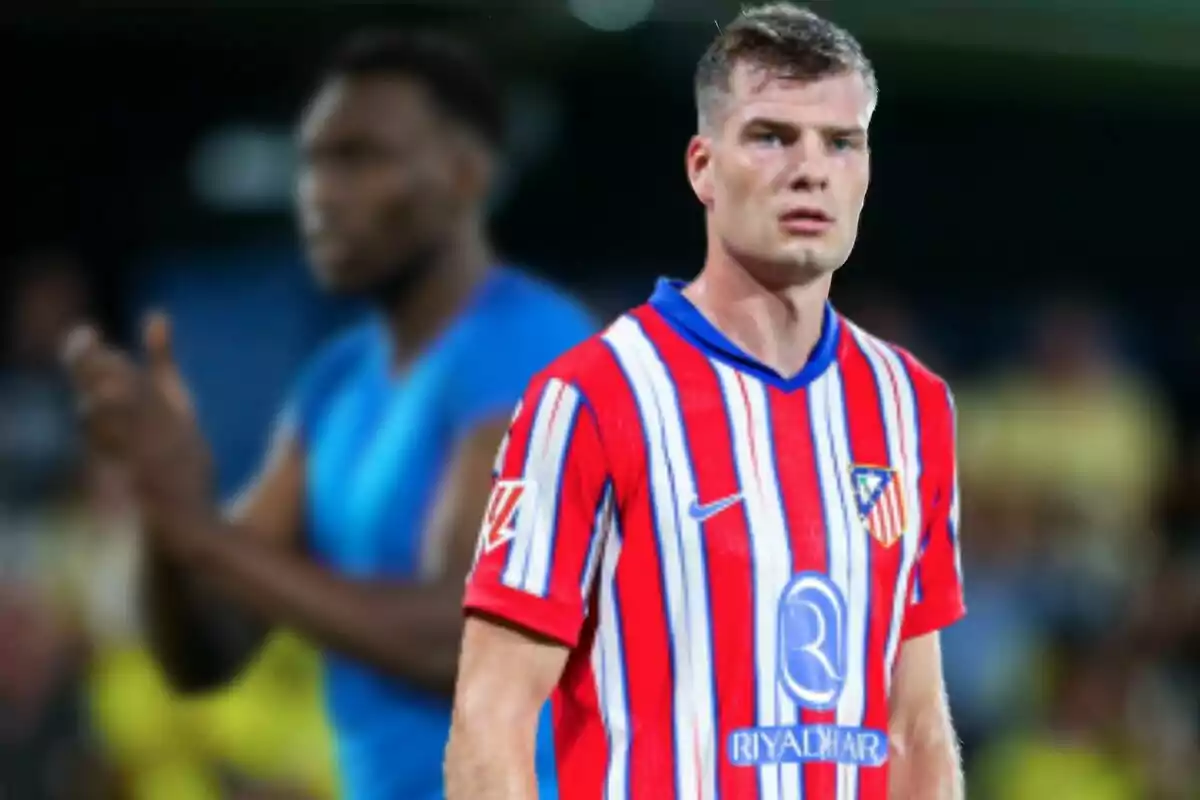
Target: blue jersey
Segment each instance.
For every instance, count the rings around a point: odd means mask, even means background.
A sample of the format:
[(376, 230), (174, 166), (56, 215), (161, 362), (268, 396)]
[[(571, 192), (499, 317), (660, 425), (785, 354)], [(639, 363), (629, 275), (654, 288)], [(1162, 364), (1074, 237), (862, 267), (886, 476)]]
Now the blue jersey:
[[(586, 311), (548, 286), (514, 271), (496, 269), (453, 322), (401, 376), (391, 373), (389, 336), (379, 319), (350, 330), (319, 353), (305, 370), (291, 400), (290, 412), (308, 460), (307, 508), (308, 546), (316, 558), (341, 574), (364, 578), (419, 579), (422, 561), (423, 532), (449, 457), (458, 440), (481, 421), (509, 417), (531, 377), (559, 354), (593, 333), (594, 325)], [(358, 662), (329, 653), (325, 670), (327, 702), (336, 735), (344, 796), (353, 800), (439, 800), (443, 797), (442, 766), (450, 719), (450, 698), (430, 694)], [(552, 795), (554, 767), (548, 719), (543, 720), (539, 745), (539, 774), (544, 798)]]

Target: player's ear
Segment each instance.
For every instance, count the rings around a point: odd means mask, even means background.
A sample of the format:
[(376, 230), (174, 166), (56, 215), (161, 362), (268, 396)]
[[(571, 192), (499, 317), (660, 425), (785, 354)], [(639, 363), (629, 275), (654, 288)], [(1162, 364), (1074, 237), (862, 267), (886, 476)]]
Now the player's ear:
[(711, 155), (710, 143), (707, 137), (697, 134), (692, 137), (686, 150), (685, 159), (685, 165), (689, 181), (698, 199), (706, 206), (710, 205), (712, 200)]

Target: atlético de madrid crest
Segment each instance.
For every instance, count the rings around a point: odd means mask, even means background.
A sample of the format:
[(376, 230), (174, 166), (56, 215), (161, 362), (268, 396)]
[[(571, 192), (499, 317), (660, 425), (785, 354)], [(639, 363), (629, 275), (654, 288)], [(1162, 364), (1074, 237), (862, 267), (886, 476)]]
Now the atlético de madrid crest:
[(870, 534), (884, 547), (888, 547), (901, 537), (907, 527), (907, 510), (905, 504), (904, 484), (900, 471), (887, 467), (861, 465), (852, 465), (850, 471), (853, 490), (859, 516)]

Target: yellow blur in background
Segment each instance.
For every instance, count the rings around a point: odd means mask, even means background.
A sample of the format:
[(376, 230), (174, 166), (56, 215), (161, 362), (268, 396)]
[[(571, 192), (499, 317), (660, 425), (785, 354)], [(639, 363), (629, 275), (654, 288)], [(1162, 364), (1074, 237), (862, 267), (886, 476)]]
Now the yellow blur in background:
[(226, 796), (222, 780), (229, 776), (246, 785), (269, 785), (294, 792), (294, 796), (322, 800), (335, 797), (335, 776), (330, 739), (319, 697), (319, 667), (316, 653), (295, 636), (279, 633), (236, 685), (218, 694), (201, 699), (181, 699), (171, 694), (145, 650), (135, 647), (117, 647), (97, 653), (87, 681), (90, 706), (96, 729), (132, 800), (218, 800)]
[(119, 472), (112, 466), (91, 461), (84, 470), (75, 499), (39, 520), (41, 590), (53, 600), (65, 640), (78, 650), (82, 676), (82, 702), (116, 794), (129, 800), (220, 800), (231, 797), (269, 797), (290, 800), (330, 800), (337, 795), (333, 748), (322, 705), (320, 661), (317, 652), (299, 637), (286, 631), (275, 633), (233, 686), (199, 697), (179, 697), (168, 687), (142, 640), (135, 595), (140, 542), (134, 510)]

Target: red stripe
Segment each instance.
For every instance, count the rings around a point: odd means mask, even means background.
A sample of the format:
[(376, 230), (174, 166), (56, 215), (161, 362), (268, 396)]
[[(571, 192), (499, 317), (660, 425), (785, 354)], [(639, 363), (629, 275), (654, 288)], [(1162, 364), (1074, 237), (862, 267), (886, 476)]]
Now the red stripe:
[[(572, 425), (563, 459), (561, 485), (536, 487), (540, 493), (557, 493), (557, 504), (553, 538), (549, 556), (548, 597), (583, 604), (580, 579), (594, 542), (596, 510), (608, 479), (597, 467), (602, 457), (595, 421), (589, 408), (581, 406), (573, 415), (573, 419), (560, 419), (559, 424)], [(553, 414), (559, 414), (560, 398), (555, 398)]]
[[(793, 572), (817, 571), (828, 574), (828, 534), (822, 510), (824, 506), (809, 408), (809, 390), (786, 393), (772, 387), (768, 393), (777, 476), (783, 499), (784, 518), (789, 532)], [(826, 763), (811, 763), (803, 766), (804, 798), (834, 798), (836, 789), (836, 773), (834, 765)], [(831, 724), (835, 722), (835, 712), (800, 709), (799, 720), (801, 724)]]
[[(757, 770), (730, 766), (725, 755), (730, 732), (755, 725), (756, 694), (754, 652), (754, 597), (746, 506), (740, 502), (705, 521), (702, 528), (713, 639), (711, 648), (716, 689), (717, 783), (720, 797), (754, 800), (759, 797)], [(741, 492), (732, 445), (732, 427), (724, 406), (720, 382), (710, 362), (700, 351), (683, 340), (655, 313), (638, 315), (644, 329), (655, 345), (677, 386), (687, 386), (678, 395), (700, 504), (714, 502)]]
[[(860, 464), (887, 465), (898, 471), (892, 475), (891, 488), (898, 490), (902, 487), (904, 463), (892, 463), (885, 430), (884, 403), (895, 407), (896, 419), (900, 422), (894, 387), (885, 385), (882, 395), (874, 373), (864, 353), (856, 346), (846, 348), (842, 365), (843, 383), (852, 462)], [(885, 651), (895, 598), (894, 589), (902, 562), (903, 549), (894, 542), (886, 547), (872, 536), (866, 536), (871, 574), (868, 597), (871, 612), (867, 622), (865, 727), (887, 731), (889, 712), (884, 676)], [(887, 800), (887, 771), (885, 767), (859, 769), (859, 800)]]

